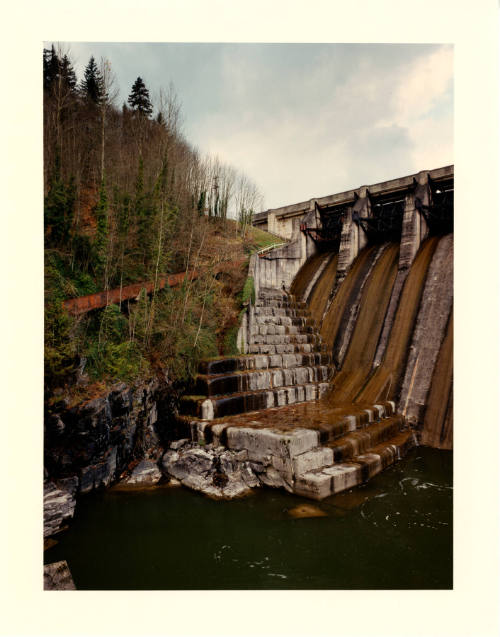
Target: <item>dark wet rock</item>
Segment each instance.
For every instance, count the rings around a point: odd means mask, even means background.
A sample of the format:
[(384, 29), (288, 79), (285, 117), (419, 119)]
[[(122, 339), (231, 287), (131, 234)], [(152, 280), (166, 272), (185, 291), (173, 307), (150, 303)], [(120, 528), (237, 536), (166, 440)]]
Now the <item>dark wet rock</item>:
[(170, 449), (175, 450), (177, 450), (186, 445), (190, 442), (188, 438), (184, 438), (176, 441), (173, 441), (170, 445)]
[(45, 467), (47, 476), (58, 481), (77, 475), (79, 492), (84, 493), (113, 484), (124, 472), (128, 473), (133, 463), (146, 459), (156, 462), (160, 459), (164, 448), (176, 434), (172, 425), (172, 400), (169, 396), (169, 388), (160, 384), (158, 380), (154, 379), (135, 388), (119, 382), (105, 395), (69, 408), (60, 401), (48, 410), (45, 417)]
[(213, 455), (199, 448), (191, 447), (183, 451), (167, 451), (163, 457), (163, 466), (167, 473), (182, 481), (189, 475), (205, 475), (215, 469), (214, 461), (215, 459)]
[(109, 402), (113, 417), (116, 417), (124, 414), (131, 409), (133, 393), (131, 389), (124, 383), (120, 383), (113, 387), (113, 388), (109, 395)]
[(115, 478), (116, 470), (117, 448), (115, 447), (108, 451), (107, 458), (102, 462), (98, 463), (82, 468), (80, 476), (80, 493), (87, 493), (95, 489), (109, 486)]
[(253, 488), (260, 486), (260, 482), (258, 478), (252, 469), (249, 462), (244, 461), (241, 465), (240, 469), (241, 473), (241, 477), (243, 481), (248, 487)]
[(76, 588), (70, 571), (67, 563), (64, 559), (64, 561), (55, 562), (44, 566), (44, 590), (76, 590)]
[(77, 476), (70, 476), (72, 477), (63, 478), (58, 481), (58, 485), (63, 489), (67, 491), (74, 497), (75, 497), (78, 491), (79, 485), (79, 480)]
[(180, 481), (183, 485), (212, 497), (222, 499), (229, 499), (247, 494), (251, 489), (261, 484), (253, 472), (245, 455), (240, 452), (236, 453), (220, 446), (208, 445), (203, 448), (193, 442), (175, 449), (168, 450), (163, 456), (162, 465), (165, 475)]
[(133, 470), (129, 478), (125, 480), (124, 484), (128, 486), (145, 486), (157, 484), (161, 478), (162, 474), (156, 462), (152, 460), (143, 460)]
[(44, 537), (48, 537), (57, 533), (62, 530), (68, 521), (73, 517), (76, 503), (75, 499), (71, 492), (58, 486), (53, 481), (47, 481), (44, 485)]

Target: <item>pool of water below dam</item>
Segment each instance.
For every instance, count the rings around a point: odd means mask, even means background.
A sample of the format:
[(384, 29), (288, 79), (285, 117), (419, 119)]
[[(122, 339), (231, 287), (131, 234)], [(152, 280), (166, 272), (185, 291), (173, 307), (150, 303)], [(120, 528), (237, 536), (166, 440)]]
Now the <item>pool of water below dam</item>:
[(366, 485), (315, 503), (279, 490), (261, 488), (247, 498), (231, 501), (215, 501), (183, 488), (162, 487), (134, 492), (109, 490), (80, 498), (70, 529), (60, 536), (58, 543), (44, 553), (45, 563), (66, 559), (78, 589), (94, 590), (321, 589), (451, 589), (452, 585), (452, 453), (419, 446), (411, 451), (405, 459), (375, 477)]

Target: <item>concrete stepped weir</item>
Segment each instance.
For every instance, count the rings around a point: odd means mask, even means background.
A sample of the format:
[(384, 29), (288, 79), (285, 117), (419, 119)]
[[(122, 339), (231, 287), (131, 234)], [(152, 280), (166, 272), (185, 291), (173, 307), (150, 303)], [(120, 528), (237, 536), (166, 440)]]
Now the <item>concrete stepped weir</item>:
[(314, 499), (320, 499), (362, 484), (388, 466), (404, 456), (406, 452), (416, 444), (416, 435), (406, 427), (401, 416), (394, 413), (395, 403), (327, 408), (321, 401), (315, 400), (210, 420), (184, 417), (185, 434), (201, 445), (222, 446), (234, 452), (243, 453), (262, 485), (287, 489), (291, 493)]
[(255, 305), (250, 333), (249, 355), (240, 357), (203, 361), (200, 365), (193, 395), (181, 398), (180, 415), (190, 415), (204, 420), (319, 399), (328, 389), (328, 382), (331, 376), (331, 356), (321, 351), (322, 340), (303, 303), (297, 304), (293, 296), (277, 290), (263, 288)]
[[(394, 402), (329, 408), (321, 399), (330, 389), (329, 381), (333, 373), (332, 356), (325, 351), (311, 352), (306, 349), (313, 342), (323, 348), (322, 339), (304, 304), (296, 302), (295, 297), (280, 290), (261, 287), (254, 309), (248, 350), (255, 345), (284, 345), (279, 339), (293, 338), (297, 352), (278, 354), (255, 354), (201, 361), (195, 384), (196, 394), (184, 396), (181, 401), (179, 421), (184, 427), (186, 436), (203, 445), (221, 445), (234, 452), (244, 453), (261, 484), (285, 489), (303, 496), (318, 499), (362, 483), (399, 458), (416, 441), (412, 433), (405, 431), (402, 418), (395, 414)], [(297, 334), (261, 334), (262, 327), (283, 330), (297, 328)]]
[[(267, 212), (267, 223), (278, 231), (277, 219), (289, 243), (250, 257), (249, 274), (254, 283), (255, 301), (247, 306), (238, 335), (239, 356), (202, 361), (192, 395), (183, 397), (179, 419), (187, 437), (202, 445), (211, 445), (245, 457), (246, 471), (253, 472), (252, 483), (282, 488), (305, 497), (321, 499), (363, 483), (404, 456), (416, 444), (427, 444), (447, 450), (452, 447), (453, 331), (453, 166), (449, 166)], [(264, 223), (264, 213), (256, 217), (256, 225)]]

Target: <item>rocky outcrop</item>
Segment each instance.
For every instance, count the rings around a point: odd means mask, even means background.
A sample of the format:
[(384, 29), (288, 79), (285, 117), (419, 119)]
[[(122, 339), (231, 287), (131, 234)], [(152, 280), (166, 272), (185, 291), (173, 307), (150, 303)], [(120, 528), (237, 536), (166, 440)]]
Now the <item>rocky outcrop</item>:
[(162, 464), (165, 475), (177, 479), (182, 485), (217, 499), (230, 499), (248, 494), (252, 488), (261, 485), (252, 469), (246, 451), (231, 451), (222, 446), (211, 444), (201, 446), (186, 439), (172, 444), (170, 449), (164, 454)]
[(144, 459), (133, 470), (130, 476), (124, 480), (123, 485), (131, 487), (138, 486), (151, 486), (156, 484), (160, 481), (162, 474), (156, 461)]
[(51, 481), (46, 481), (44, 485), (44, 538), (54, 535), (63, 529), (68, 521), (73, 517), (76, 504), (75, 495), (77, 484), (77, 479), (69, 480), (58, 485)]
[(44, 566), (44, 590), (75, 590), (76, 588), (73, 579), (66, 561), (58, 561)]
[[(96, 489), (109, 486), (138, 461), (145, 460), (159, 461), (167, 440), (177, 437), (174, 425), (170, 418), (173, 409), (165, 396), (166, 388), (155, 379), (137, 387), (131, 387), (123, 383), (117, 384), (105, 395), (72, 407), (62, 404), (45, 415), (45, 467), (49, 477), (57, 480), (72, 478), (76, 484), (75, 492), (83, 494)], [(132, 480), (137, 482), (150, 481), (154, 473), (136, 467)]]

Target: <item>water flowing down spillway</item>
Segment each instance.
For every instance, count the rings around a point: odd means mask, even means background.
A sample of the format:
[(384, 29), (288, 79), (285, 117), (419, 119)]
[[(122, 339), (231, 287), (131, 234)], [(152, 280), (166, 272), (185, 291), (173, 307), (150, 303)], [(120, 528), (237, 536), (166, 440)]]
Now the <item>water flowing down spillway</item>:
[(415, 320), (422, 294), (428, 268), (438, 241), (438, 237), (433, 237), (424, 243), (413, 264), (405, 282), (395, 319), (390, 334), (390, 338), (383, 361), (357, 396), (358, 401), (367, 400), (396, 399), (407, 356)]
[[(434, 236), (424, 241), (408, 272), (398, 271), (399, 244), (372, 245), (364, 249), (353, 263), (345, 278), (337, 289), (335, 280), (337, 256), (330, 255), (330, 266), (324, 268), (308, 300), (312, 316), (321, 322), (321, 334), (337, 368), (328, 395), (322, 400), (330, 407), (344, 407), (355, 404), (365, 405), (392, 400), (413, 426), (422, 431), (421, 443), (448, 449), (452, 447), (452, 376), (453, 326), (452, 314), (453, 290), (452, 272), (453, 260), (453, 234), (440, 237)], [(322, 260), (317, 256), (305, 263), (294, 282), (294, 290), (307, 290), (307, 278), (314, 276), (314, 269)]]
[[(451, 315), (453, 302), (453, 240), (450, 234), (440, 240), (435, 250), (427, 275), (406, 364), (406, 369), (399, 399), (400, 407), (408, 422), (415, 425), (425, 420), (425, 414), (431, 379), (435, 374), (434, 382), (446, 410), (451, 384), (451, 377), (446, 381), (448, 374), (436, 369), (436, 362), (444, 342)], [(443, 349), (443, 356), (451, 363), (449, 355)]]
[(444, 449), (452, 449), (453, 443), (453, 318), (451, 314), (447, 327), (446, 335), (440, 350), (439, 355), (432, 379), (424, 420), (421, 444)]
[(303, 298), (305, 292), (311, 281), (325, 259), (328, 255), (318, 253), (308, 259), (300, 270), (300, 274), (296, 276), (292, 284), (290, 292), (298, 298)]
[(360, 387), (371, 371), (372, 364), (396, 273), (399, 248), (398, 244), (390, 244), (385, 249), (375, 266), (361, 297), (360, 311), (341, 371), (337, 374), (332, 383), (331, 399), (335, 402), (351, 402), (355, 399)]
[(321, 317), (325, 311), (331, 289), (330, 281), (335, 280), (337, 270), (338, 258), (338, 254), (328, 255), (328, 261), (324, 270), (312, 289), (309, 298), (306, 300), (312, 316)]
[[(352, 266), (348, 274), (336, 294), (326, 312), (322, 320), (321, 335), (326, 344), (333, 349), (334, 357), (335, 362), (335, 343), (338, 342), (338, 337), (342, 332), (349, 318), (349, 310), (354, 307), (360, 288), (370, 269), (377, 254), (377, 247), (373, 246), (364, 250), (358, 257)], [(335, 280), (331, 280), (332, 291), (335, 284)]]

